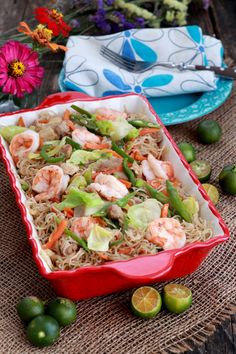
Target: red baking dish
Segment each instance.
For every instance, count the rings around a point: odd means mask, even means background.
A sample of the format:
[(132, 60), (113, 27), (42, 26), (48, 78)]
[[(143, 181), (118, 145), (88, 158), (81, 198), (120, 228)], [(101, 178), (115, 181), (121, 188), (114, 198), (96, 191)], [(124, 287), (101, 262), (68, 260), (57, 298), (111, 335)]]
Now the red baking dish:
[(78, 300), (119, 291), (130, 288), (185, 276), (195, 271), (206, 257), (213, 247), (229, 239), (229, 232), (221, 217), (208, 197), (172, 138), (155, 113), (149, 103), (143, 96), (132, 94), (102, 98), (93, 98), (77, 92), (65, 92), (48, 96), (38, 108), (1, 115), (0, 120), (0, 126), (15, 124), (19, 117), (23, 114), (25, 122), (30, 124), (37, 116), (39, 112), (49, 109), (61, 114), (73, 102), (88, 110), (104, 106), (134, 112), (143, 111), (151, 120), (156, 121), (163, 127), (164, 142), (167, 147), (168, 160), (172, 161), (177, 176), (189, 192), (196, 197), (200, 205), (201, 214), (211, 225), (213, 229), (213, 237), (205, 242), (195, 242), (180, 249), (175, 249), (161, 252), (155, 255), (147, 256), (142, 256), (125, 261), (110, 262), (103, 265), (80, 268), (75, 270), (61, 271), (54, 271), (50, 270), (42, 251), (32, 219), (25, 205), (25, 197), (18, 180), (16, 171), (6, 143), (0, 136), (0, 150), (11, 184), (16, 196), (16, 200), (21, 211), (22, 217), (25, 224), (29, 242), (31, 244), (34, 258), (42, 276), (49, 280), (57, 294), (74, 300)]

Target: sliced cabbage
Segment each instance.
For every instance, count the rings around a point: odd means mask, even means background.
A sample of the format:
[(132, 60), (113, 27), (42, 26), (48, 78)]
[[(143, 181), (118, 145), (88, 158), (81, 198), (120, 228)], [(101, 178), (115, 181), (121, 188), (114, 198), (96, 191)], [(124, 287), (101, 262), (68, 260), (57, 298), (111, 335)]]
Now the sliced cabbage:
[(121, 117), (116, 117), (118, 118), (114, 121), (109, 121), (105, 120), (97, 121), (96, 124), (101, 134), (110, 136), (112, 140), (117, 141), (122, 139), (128, 135), (131, 131), (134, 133), (137, 129), (134, 130), (134, 127), (128, 123), (128, 121)]
[(63, 210), (66, 208), (74, 208), (80, 205), (85, 205), (92, 208), (96, 207), (100, 207), (101, 208), (104, 203), (103, 201), (98, 194), (94, 193), (89, 193), (79, 190), (78, 188), (72, 187), (69, 191), (65, 198), (61, 203), (55, 204), (55, 207), (59, 210)]
[(95, 251), (105, 252), (108, 251), (109, 247), (109, 243), (113, 238), (114, 237), (113, 232), (100, 226), (96, 224), (95, 224), (92, 229), (87, 240), (87, 244), (89, 249)]
[(133, 129), (129, 131), (128, 135), (126, 137), (127, 140), (135, 139), (139, 134), (139, 130), (133, 127)]
[(95, 150), (91, 151), (77, 150), (73, 152), (69, 160), (66, 161), (69, 163), (71, 163), (77, 165), (82, 164), (86, 164), (93, 161), (97, 161), (99, 159), (108, 155), (109, 154), (101, 151)]
[(76, 188), (84, 190), (84, 189), (87, 185), (86, 179), (82, 176), (80, 175), (78, 176), (74, 176), (76, 177), (72, 178), (71, 182), (67, 188), (67, 193), (72, 187), (76, 187)]
[(0, 130), (0, 135), (9, 143), (11, 142), (12, 138), (16, 135), (21, 133), (29, 129), (27, 127), (23, 127), (17, 126), (11, 125), (13, 126), (1, 127)]
[(160, 205), (156, 199), (148, 199), (142, 203), (131, 206), (128, 210), (128, 211), (127, 215), (129, 219), (129, 223), (134, 227), (137, 228), (141, 228), (143, 229), (147, 227), (151, 222), (160, 217), (161, 213), (161, 209)]

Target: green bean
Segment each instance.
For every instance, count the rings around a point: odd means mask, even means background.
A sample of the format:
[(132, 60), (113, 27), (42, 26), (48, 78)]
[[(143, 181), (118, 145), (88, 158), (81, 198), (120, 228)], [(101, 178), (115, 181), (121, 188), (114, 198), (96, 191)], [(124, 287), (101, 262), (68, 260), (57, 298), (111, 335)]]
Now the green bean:
[(72, 148), (77, 149), (75, 150), (80, 150), (82, 148), (81, 145), (72, 140), (71, 138), (67, 137), (66, 138), (66, 144), (68, 144), (72, 146)]
[(87, 242), (83, 239), (79, 237), (74, 233), (70, 230), (66, 228), (64, 232), (67, 236), (69, 236), (74, 240), (87, 252), (89, 252), (89, 248), (87, 246)]
[(125, 151), (118, 146), (115, 142), (112, 142), (112, 150), (113, 150), (119, 154), (121, 156), (125, 158), (130, 162), (134, 162), (134, 159), (132, 157), (125, 153)]
[(52, 163), (62, 162), (65, 158), (65, 155), (63, 154), (59, 155), (61, 156), (55, 157), (49, 156), (47, 150), (48, 150), (53, 146), (51, 145), (43, 145), (43, 146), (40, 152), (40, 156), (47, 162)]
[(127, 161), (128, 163), (128, 159), (126, 158), (124, 158), (123, 163), (123, 170), (126, 175), (131, 183), (132, 183), (133, 186), (135, 186), (136, 182), (136, 178), (133, 172), (128, 166)]
[[(87, 246), (87, 242), (79, 237), (77, 235), (67, 228), (64, 231), (64, 233), (68, 236), (69, 236), (73, 239), (87, 252), (89, 252), (89, 248)], [(57, 216), (56, 217), (55, 215), (55, 220), (58, 225), (61, 221)]]
[(86, 116), (86, 117), (91, 118), (92, 118), (92, 114), (85, 110), (75, 105), (73, 105), (70, 107), (79, 113)]
[(135, 186), (139, 188), (140, 188), (144, 187), (148, 192), (151, 197), (159, 201), (163, 204), (165, 204), (169, 203), (169, 198), (162, 193), (163, 192), (158, 191), (149, 185), (148, 184), (148, 183), (140, 179), (139, 178), (136, 182)]
[(142, 120), (129, 120), (128, 122), (132, 125), (137, 128), (149, 127), (150, 128), (159, 128), (161, 127), (157, 124), (150, 122)]
[(167, 190), (169, 198), (170, 204), (170, 205), (174, 210), (175, 208), (176, 213), (182, 217), (186, 222), (191, 222), (192, 220), (192, 218), (186, 207), (183, 202), (178, 192), (171, 182), (167, 180), (166, 183)]
[(115, 202), (113, 203), (116, 204), (122, 208), (124, 208), (127, 204), (129, 200), (133, 198), (136, 194), (138, 192), (134, 192), (127, 194), (127, 195), (122, 198), (121, 198)]

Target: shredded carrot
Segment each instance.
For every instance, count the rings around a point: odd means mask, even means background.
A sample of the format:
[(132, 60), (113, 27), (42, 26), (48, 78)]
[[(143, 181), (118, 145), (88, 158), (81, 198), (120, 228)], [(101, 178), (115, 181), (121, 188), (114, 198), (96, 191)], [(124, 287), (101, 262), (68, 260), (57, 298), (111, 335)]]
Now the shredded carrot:
[(162, 218), (166, 218), (168, 215), (169, 204), (164, 204), (161, 211), (161, 216)]
[(118, 250), (117, 252), (120, 254), (129, 255), (131, 253), (132, 249), (133, 248), (127, 247), (119, 249)]
[(72, 131), (76, 129), (76, 128), (73, 122), (69, 120), (66, 121), (67, 126), (71, 129), (69, 130), (73, 130)]
[(128, 181), (124, 179), (120, 178), (118, 178), (119, 181), (125, 185), (128, 189), (131, 188), (132, 185), (131, 182)]
[(70, 120), (71, 113), (70, 112), (67, 108), (64, 113), (63, 118), (65, 120)]
[(41, 137), (39, 137), (39, 147), (41, 148), (43, 146), (44, 142), (43, 138)]
[(84, 144), (84, 148), (86, 149), (90, 149), (101, 150), (109, 148), (109, 144), (107, 143), (94, 143), (88, 142)]
[(129, 155), (135, 159), (135, 160), (140, 161), (146, 160), (147, 158), (142, 155), (139, 151), (136, 150)]
[(50, 209), (51, 211), (57, 214), (58, 214), (59, 210), (57, 209), (52, 205)]
[(47, 243), (43, 245), (43, 249), (51, 249), (54, 245), (59, 239), (63, 234), (66, 227), (68, 223), (68, 221), (64, 219), (64, 220), (61, 221), (58, 226), (52, 233), (49, 238), (48, 242)]
[(17, 124), (17, 126), (25, 127), (25, 123), (23, 117), (19, 117)]
[(117, 152), (113, 151), (115, 150), (107, 149), (102, 150), (105, 152), (109, 152), (110, 153), (115, 157), (122, 159), (123, 159), (122, 156), (120, 156)]
[(102, 259), (106, 261), (109, 260), (109, 256), (104, 253), (100, 252), (97, 252), (98, 256)]
[(74, 210), (70, 208), (65, 208), (64, 211), (65, 216), (68, 218), (72, 218), (74, 215)]
[(40, 119), (38, 122), (42, 124), (46, 124), (50, 121), (47, 119)]
[(156, 130), (159, 130), (159, 128), (154, 128), (154, 127), (152, 128), (144, 128), (139, 131), (139, 136), (141, 136), (154, 133), (158, 131)]
[(93, 220), (95, 220), (95, 222), (101, 226), (106, 226), (107, 225), (105, 221), (100, 217), (92, 217)]

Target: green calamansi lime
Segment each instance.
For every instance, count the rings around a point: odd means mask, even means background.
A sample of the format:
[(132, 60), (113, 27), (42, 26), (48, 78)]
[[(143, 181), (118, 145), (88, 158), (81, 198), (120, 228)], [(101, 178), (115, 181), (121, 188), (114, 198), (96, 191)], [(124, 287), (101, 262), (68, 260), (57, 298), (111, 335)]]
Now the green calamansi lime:
[(60, 326), (65, 326), (70, 324), (75, 321), (77, 316), (77, 312), (75, 304), (70, 300), (65, 298), (58, 298), (50, 301), (47, 306), (46, 310), (47, 314), (48, 314), (56, 319)]
[(222, 130), (218, 122), (217, 122), (213, 120), (207, 120), (200, 123), (197, 128), (197, 134), (199, 141), (205, 144), (210, 144), (218, 142), (220, 139), (222, 134)]
[(158, 291), (154, 288), (149, 286), (144, 286), (137, 289), (136, 289), (132, 295), (131, 302), (131, 307), (134, 314), (139, 317), (143, 318), (148, 319), (152, 318), (158, 314), (161, 309), (162, 304), (162, 300), (160, 295)]
[(209, 197), (213, 203), (213, 204), (217, 204), (217, 203), (219, 200), (219, 193), (216, 187), (210, 184), (206, 183), (204, 184), (202, 184), (202, 185)]
[(187, 162), (189, 162), (189, 163), (195, 160), (196, 158), (196, 153), (195, 149), (192, 144), (185, 142), (183, 142), (179, 144), (178, 145)]
[(208, 181), (210, 177), (212, 169), (210, 164), (208, 161), (202, 160), (196, 160), (189, 164), (194, 172), (199, 180), (199, 181), (203, 183)]
[(19, 301), (16, 307), (17, 311), (18, 314), (21, 319), (26, 322), (30, 321), (30, 320), (39, 315), (45, 314), (44, 313), (44, 303), (38, 298), (34, 296), (29, 296), (24, 298)]
[(194, 215), (198, 213), (199, 211), (199, 205), (197, 201), (194, 197), (188, 197), (183, 200), (183, 203), (186, 207), (188, 211), (191, 215)]
[(185, 311), (191, 306), (192, 302), (192, 293), (190, 289), (185, 286), (179, 284), (171, 283), (164, 287), (163, 294), (163, 301), (165, 305), (165, 306), (170, 312), (178, 314), (183, 312)]
[(224, 167), (219, 176), (219, 182), (222, 189), (225, 193), (233, 195), (236, 195), (236, 164), (231, 164), (233, 165), (228, 165)]
[(27, 338), (30, 342), (32, 344), (35, 346), (42, 347), (48, 346), (52, 344), (59, 338), (60, 332), (60, 327), (58, 323), (53, 317), (46, 315), (40, 315), (31, 320), (27, 327), (27, 331), (26, 332)]

